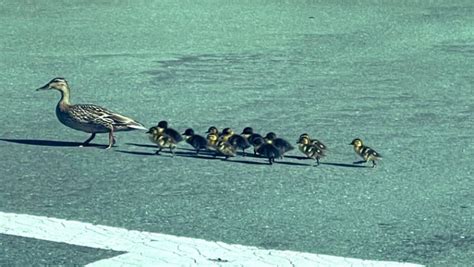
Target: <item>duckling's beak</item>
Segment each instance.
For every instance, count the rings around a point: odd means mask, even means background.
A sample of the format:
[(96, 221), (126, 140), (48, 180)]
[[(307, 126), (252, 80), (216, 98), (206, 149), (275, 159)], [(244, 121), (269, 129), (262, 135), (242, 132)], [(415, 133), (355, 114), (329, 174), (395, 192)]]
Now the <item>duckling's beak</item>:
[(36, 89), (35, 91), (38, 91), (50, 89), (49, 84), (47, 84), (41, 87)]

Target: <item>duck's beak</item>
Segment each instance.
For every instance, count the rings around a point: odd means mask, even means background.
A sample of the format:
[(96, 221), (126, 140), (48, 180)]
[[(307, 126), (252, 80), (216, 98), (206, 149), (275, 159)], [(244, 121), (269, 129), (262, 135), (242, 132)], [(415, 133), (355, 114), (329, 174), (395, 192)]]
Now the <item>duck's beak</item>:
[(47, 84), (41, 87), (36, 89), (35, 91), (38, 91), (50, 89), (49, 86), (49, 84)]

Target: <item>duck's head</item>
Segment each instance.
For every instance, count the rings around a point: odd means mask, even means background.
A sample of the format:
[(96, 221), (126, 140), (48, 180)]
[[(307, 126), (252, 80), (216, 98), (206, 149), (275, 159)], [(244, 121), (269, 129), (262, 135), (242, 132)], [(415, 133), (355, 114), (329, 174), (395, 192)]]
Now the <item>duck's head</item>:
[(53, 79), (45, 85), (41, 87), (36, 89), (36, 91), (44, 90), (55, 89), (60, 91), (64, 91), (68, 89), (69, 88), (68, 85), (67, 81), (63, 78), (58, 77)]
[(244, 128), (241, 134), (244, 135), (251, 135), (255, 132), (253, 132), (253, 128), (251, 127), (247, 127), (245, 128)]
[(227, 136), (234, 135), (234, 133), (232, 129), (230, 128), (224, 128), (222, 132), (223, 137), (224, 136)]
[(299, 138), (301, 139), (301, 138), (305, 137), (309, 139), (310, 139), (309, 134), (305, 133), (301, 134)]
[(359, 147), (363, 146), (363, 143), (361, 139), (357, 138), (353, 140), (349, 145), (353, 145), (355, 147)]
[(187, 136), (193, 136), (194, 134), (194, 130), (191, 128), (187, 128), (189, 129), (186, 129), (182, 135)]
[(269, 134), (268, 132), (264, 138), (266, 142), (267, 141), (268, 143), (272, 143), (272, 141), (278, 136), (273, 132), (269, 132)]
[(303, 135), (305, 134), (301, 135), (297, 143), (298, 144), (306, 145), (310, 143), (310, 140), (308, 135)]
[(168, 127), (168, 122), (163, 120), (164, 121), (160, 121), (157, 125), (157, 127), (164, 129), (167, 129)]
[(145, 133), (152, 135), (157, 135), (159, 133), (159, 129), (156, 127), (152, 127)]
[(214, 126), (210, 126), (212, 127), (209, 127), (207, 131), (206, 132), (206, 133), (213, 134), (218, 134), (218, 129)]

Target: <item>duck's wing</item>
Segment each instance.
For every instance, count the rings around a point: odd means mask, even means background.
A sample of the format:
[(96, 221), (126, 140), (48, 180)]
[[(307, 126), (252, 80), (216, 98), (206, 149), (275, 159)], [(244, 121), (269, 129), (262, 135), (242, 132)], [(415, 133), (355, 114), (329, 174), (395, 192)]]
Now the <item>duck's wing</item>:
[(174, 129), (170, 128), (166, 128), (164, 131), (165, 134), (169, 136), (177, 143), (182, 141), (183, 139), (182, 135), (177, 131)]
[(372, 149), (372, 148), (364, 146), (361, 150), (361, 155), (365, 158), (374, 157), (378, 159), (380, 159), (383, 157), (379, 153)]
[(240, 135), (232, 135), (228, 140), (229, 143), (235, 147), (237, 147), (246, 149), (250, 147), (251, 146), (247, 139)]
[(68, 113), (77, 120), (82, 123), (93, 124), (98, 124), (103, 125), (109, 128), (112, 127), (118, 130), (134, 129), (138, 129), (147, 130), (142, 124), (132, 119), (127, 117), (111, 111), (97, 105), (85, 104), (72, 105)]
[(315, 145), (319, 147), (319, 148), (323, 150), (327, 150), (327, 146), (317, 139), (311, 139), (311, 142)]
[(257, 149), (257, 153), (264, 156), (268, 158), (278, 158), (280, 157), (282, 153), (281, 152), (277, 147), (272, 144), (263, 144)]
[(278, 148), (284, 149), (283, 150), (283, 152), (286, 152), (294, 149), (294, 147), (286, 140), (281, 138), (277, 138), (273, 140), (273, 144)]

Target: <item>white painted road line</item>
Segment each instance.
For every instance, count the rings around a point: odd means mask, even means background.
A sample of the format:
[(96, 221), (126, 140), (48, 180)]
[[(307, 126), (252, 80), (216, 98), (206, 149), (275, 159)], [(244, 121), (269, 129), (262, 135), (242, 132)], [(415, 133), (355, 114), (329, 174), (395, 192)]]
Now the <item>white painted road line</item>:
[(416, 264), (381, 261), (375, 261), (315, 254), (300, 252), (262, 249), (255, 247), (229, 244), (149, 232), (143, 232), (68, 220), (22, 214), (0, 212), (0, 234), (4, 234), (57, 242), (106, 250), (122, 251), (125, 253), (115, 257), (94, 262), (87, 266), (362, 266), (409, 267), (422, 266)]

